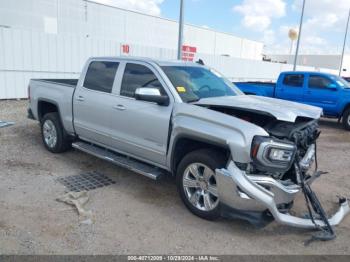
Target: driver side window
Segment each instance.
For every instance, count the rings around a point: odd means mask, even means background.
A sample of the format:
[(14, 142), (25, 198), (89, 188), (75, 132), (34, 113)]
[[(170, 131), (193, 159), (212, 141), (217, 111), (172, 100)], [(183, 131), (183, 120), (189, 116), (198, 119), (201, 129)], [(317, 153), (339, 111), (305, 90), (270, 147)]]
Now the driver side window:
[(320, 89), (326, 89), (332, 82), (331, 80), (322, 76), (314, 75), (310, 75), (309, 78), (308, 85), (309, 83), (309, 88)]
[(125, 69), (122, 81), (120, 95), (128, 97), (135, 97), (135, 89), (145, 87), (150, 88), (155, 88), (159, 89), (161, 94), (165, 96), (165, 92), (163, 88), (156, 75), (147, 67), (139, 64), (127, 63)]

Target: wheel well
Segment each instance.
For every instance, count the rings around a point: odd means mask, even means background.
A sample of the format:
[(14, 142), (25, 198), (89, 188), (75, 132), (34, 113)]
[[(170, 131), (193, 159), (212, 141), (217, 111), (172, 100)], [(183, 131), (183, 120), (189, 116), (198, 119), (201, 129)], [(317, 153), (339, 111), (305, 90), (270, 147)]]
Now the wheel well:
[(344, 109), (340, 117), (342, 117), (346, 110), (350, 109), (350, 104), (347, 104), (344, 108)]
[(58, 107), (54, 104), (50, 102), (44, 101), (39, 101), (38, 104), (38, 113), (39, 121), (48, 113), (59, 112), (58, 109)]
[(176, 174), (176, 170), (178, 165), (184, 156), (190, 152), (194, 151), (195, 150), (202, 149), (206, 148), (214, 150), (221, 153), (225, 156), (225, 160), (228, 160), (230, 153), (229, 149), (221, 145), (217, 145), (210, 143), (202, 141), (197, 140), (192, 138), (181, 138), (176, 141), (176, 143), (172, 152), (173, 157), (172, 162), (172, 170), (173, 174)]

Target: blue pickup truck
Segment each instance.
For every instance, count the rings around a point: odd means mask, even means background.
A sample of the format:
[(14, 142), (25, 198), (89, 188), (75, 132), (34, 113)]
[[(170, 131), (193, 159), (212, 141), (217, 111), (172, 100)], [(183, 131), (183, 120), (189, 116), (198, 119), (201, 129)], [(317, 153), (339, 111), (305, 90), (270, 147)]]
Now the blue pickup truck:
[(342, 78), (335, 75), (316, 72), (309, 72), (293, 71), (291, 72), (282, 72), (279, 77), (276, 83), (252, 82), (235, 82), (233, 83), (246, 94), (271, 97), (303, 103), (323, 108), (324, 116), (328, 117), (337, 118), (342, 121), (343, 126), (346, 130), (350, 130), (350, 84)]

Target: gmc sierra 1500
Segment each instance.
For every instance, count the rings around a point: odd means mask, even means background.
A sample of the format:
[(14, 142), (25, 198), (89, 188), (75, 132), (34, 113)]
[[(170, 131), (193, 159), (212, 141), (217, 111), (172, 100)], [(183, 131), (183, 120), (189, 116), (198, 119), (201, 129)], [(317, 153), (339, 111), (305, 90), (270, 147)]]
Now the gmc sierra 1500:
[[(320, 108), (276, 99), (245, 95), (230, 82), (214, 70), (194, 63), (158, 61), (142, 58), (131, 58), (104, 57), (88, 59), (79, 80), (69, 79), (41, 79), (31, 80), (29, 86), (30, 101), (29, 116), (40, 121), (44, 146), (51, 152), (58, 153), (67, 150), (70, 146), (127, 168), (156, 180), (163, 174), (175, 174), (178, 191), (184, 203), (191, 212), (205, 219), (214, 219), (222, 215), (242, 218), (257, 224), (263, 224), (274, 219), (281, 224), (305, 228), (322, 229), (323, 235), (317, 238), (328, 239), (335, 237), (332, 226), (337, 225), (349, 212), (347, 199), (340, 198), (338, 212), (330, 219), (326, 215), (309, 185), (322, 173), (310, 169), (316, 159), (316, 141), (320, 133), (317, 122), (323, 112)], [(304, 193), (310, 218), (295, 217), (288, 213), (298, 192)]]

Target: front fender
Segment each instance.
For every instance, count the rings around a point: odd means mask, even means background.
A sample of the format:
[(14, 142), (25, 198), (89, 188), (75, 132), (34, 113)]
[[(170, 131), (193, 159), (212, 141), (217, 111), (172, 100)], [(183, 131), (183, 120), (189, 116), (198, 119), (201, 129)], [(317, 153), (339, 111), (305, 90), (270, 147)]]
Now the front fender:
[(167, 161), (168, 166), (171, 166), (171, 162), (173, 149), (176, 143), (177, 138), (185, 136), (188, 137), (192, 137), (205, 142), (217, 145), (222, 145), (229, 148), (234, 161), (242, 163), (248, 163), (251, 161), (250, 154), (251, 143), (253, 138), (255, 135), (268, 136), (268, 133), (262, 128), (253, 124), (235, 117), (196, 105), (181, 103), (175, 105), (172, 117), (172, 129), (169, 146)]

